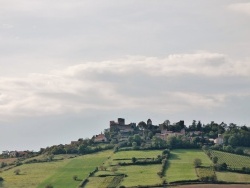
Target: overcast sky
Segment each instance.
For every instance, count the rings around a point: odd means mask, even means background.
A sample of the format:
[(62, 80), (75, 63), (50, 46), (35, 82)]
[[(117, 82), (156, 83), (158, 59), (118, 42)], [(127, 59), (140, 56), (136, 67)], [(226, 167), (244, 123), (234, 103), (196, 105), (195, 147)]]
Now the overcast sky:
[(91, 137), (109, 126), (109, 121), (121, 117), (126, 118), (126, 123), (144, 121), (151, 117), (153, 124), (158, 124), (169, 118), (171, 123), (184, 119), (187, 126), (193, 120), (200, 120), (205, 124), (211, 121), (231, 123), (250, 126), (249, 106), (250, 98), (250, 2), (245, 0), (184, 0), (129, 0), (123, 1), (107, 0), (0, 0), (0, 150), (34, 150), (55, 144), (64, 144), (76, 139)]

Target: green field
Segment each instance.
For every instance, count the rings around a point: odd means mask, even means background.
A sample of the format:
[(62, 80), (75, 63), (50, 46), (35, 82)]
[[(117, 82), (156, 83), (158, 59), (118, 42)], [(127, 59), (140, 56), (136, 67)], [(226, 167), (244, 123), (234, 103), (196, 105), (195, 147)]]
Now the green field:
[(249, 156), (245, 156), (233, 154), (225, 152), (218, 151), (214, 150), (211, 151), (211, 156), (214, 157), (218, 157), (218, 162), (216, 163), (226, 163), (228, 166), (229, 167), (233, 169), (242, 169), (242, 167), (249, 167), (250, 169), (250, 158)]
[(249, 182), (250, 184), (250, 176), (249, 174), (245, 174), (230, 172), (216, 172), (217, 178), (219, 181), (234, 182), (239, 182), (237, 183), (242, 182), (242, 183), (245, 182), (243, 183)]
[[(80, 181), (74, 181), (72, 177), (76, 175), (81, 179), (85, 178), (89, 173), (89, 172), (94, 170), (94, 168), (103, 163), (112, 152), (110, 151), (104, 151), (106, 152), (95, 153), (97, 154), (86, 155), (74, 158), (67, 159), (54, 162), (39, 163), (29, 164), (22, 165), (1, 173), (1, 176), (5, 179), (4, 184), (4, 188), (36, 188), (36, 187), (40, 188), (44, 188), (47, 184), (51, 183), (55, 188), (74, 188), (79, 185)], [(13, 171), (17, 168), (21, 170), (20, 175), (15, 175)]]
[[(105, 178), (103, 177), (96, 177), (103, 174), (115, 175), (116, 174), (125, 174), (128, 176), (123, 178), (123, 181), (119, 184), (127, 187), (131, 186), (144, 185), (150, 185), (159, 184), (163, 181), (162, 180), (157, 174), (157, 172), (159, 172), (161, 168), (161, 164), (151, 165), (142, 165), (122, 166), (118, 167), (118, 171), (114, 172), (111, 172), (112, 167), (109, 165), (115, 165), (119, 162), (123, 161), (130, 162), (132, 157), (141, 158), (156, 158), (157, 156), (162, 154), (162, 150), (149, 150), (145, 151), (124, 151), (118, 152), (112, 155), (112, 157), (105, 162), (104, 166), (108, 167), (107, 168), (107, 171), (99, 171), (95, 173), (95, 177), (92, 177), (88, 179), (91, 180), (87, 183), (86, 188), (97, 188), (102, 187), (104, 182), (105, 182)], [(122, 160), (117, 160), (117, 159), (121, 159)]]
[(157, 156), (162, 154), (162, 151), (160, 150), (144, 150), (140, 151), (123, 151), (115, 153), (115, 156), (114, 154), (113, 159), (123, 159), (135, 157), (138, 158), (156, 158)]
[(119, 172), (124, 173), (128, 175), (128, 177), (124, 178), (123, 182), (120, 184), (128, 187), (128, 186), (145, 185), (150, 185), (159, 184), (163, 181), (161, 179), (157, 174), (157, 172), (161, 169), (161, 165), (160, 164), (158, 165), (138, 165), (122, 167), (119, 170)]
[(172, 150), (170, 156), (167, 170), (166, 174), (166, 178), (168, 182), (178, 181), (183, 180), (194, 180), (198, 179), (193, 164), (194, 158), (198, 158), (202, 160), (202, 166), (208, 166), (212, 165), (210, 160), (202, 150), (186, 149), (175, 149), (177, 150)]

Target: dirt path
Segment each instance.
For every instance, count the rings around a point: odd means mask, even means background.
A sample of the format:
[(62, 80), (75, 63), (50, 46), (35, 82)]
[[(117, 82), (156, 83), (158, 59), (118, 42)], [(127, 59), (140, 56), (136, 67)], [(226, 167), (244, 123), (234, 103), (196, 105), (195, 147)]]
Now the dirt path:
[(196, 185), (188, 185), (174, 186), (171, 188), (250, 188), (250, 184), (200, 184)]

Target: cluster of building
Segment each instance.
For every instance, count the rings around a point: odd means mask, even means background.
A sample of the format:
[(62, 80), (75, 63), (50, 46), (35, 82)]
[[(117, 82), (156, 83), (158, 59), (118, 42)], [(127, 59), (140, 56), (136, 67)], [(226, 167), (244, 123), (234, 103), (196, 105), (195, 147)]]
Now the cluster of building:
[[(135, 126), (136, 128), (136, 123), (131, 123), (127, 124), (125, 123), (125, 119), (119, 117), (117, 122), (113, 121), (110, 121), (109, 129), (104, 130), (107, 132), (112, 131), (118, 131), (119, 133), (119, 141), (126, 141), (131, 134), (129, 133), (133, 133)], [(153, 127), (156, 131), (157, 129), (159, 131), (154, 135), (166, 141), (169, 136), (182, 136), (186, 135), (186, 132), (184, 128), (182, 129), (178, 132), (170, 131), (161, 127), (157, 125), (153, 125), (151, 119), (148, 119), (146, 124), (149, 126)], [(94, 136), (94, 142), (107, 142), (108, 140), (105, 135), (106, 134), (101, 133), (101, 134)], [(210, 142), (212, 142), (215, 144), (223, 144), (223, 137), (220, 133), (216, 139), (208, 138)], [(202, 131), (192, 131), (188, 132), (190, 137), (197, 136), (202, 136)], [(184, 122), (182, 120), (177, 123), (182, 127), (185, 127)]]
[(12, 158), (19, 157), (24, 157), (30, 154), (32, 152), (28, 151), (10, 151), (6, 150), (8, 151), (4, 151), (3, 150), (2, 155), (8, 157), (14, 157)]
[[(184, 121), (179, 121), (178, 124), (182, 127), (183, 127), (179, 132), (171, 131), (168, 130), (159, 125), (153, 125), (151, 119), (148, 119), (146, 125), (147, 127), (151, 127), (152, 130), (155, 130), (155, 136), (164, 140), (166, 140), (170, 136), (183, 136), (188, 134), (190, 138), (194, 137), (195, 136), (201, 137), (202, 135), (202, 131), (190, 131), (186, 134), (185, 128)], [(118, 133), (119, 141), (127, 141), (129, 137), (129, 136), (133, 135), (134, 131), (136, 127), (136, 123), (131, 123), (127, 124), (125, 123), (125, 119), (121, 118), (118, 118), (118, 121), (110, 121), (109, 128), (104, 130), (106, 131), (104, 132), (116, 132)], [(24, 157), (31, 153), (30, 151), (4, 151), (3, 150), (2, 155), (8, 157)], [(102, 133), (97, 135), (93, 136), (93, 141), (97, 143), (104, 142), (109, 142), (108, 138), (106, 137), (104, 133)], [(215, 144), (223, 144), (224, 140), (223, 141), (223, 137), (220, 133), (216, 139), (208, 138), (210, 142), (212, 142)], [(72, 141), (71, 144), (72, 145), (81, 143), (82, 139), (81, 139), (77, 141)], [(140, 131), (141, 134), (143, 134), (143, 131)]]

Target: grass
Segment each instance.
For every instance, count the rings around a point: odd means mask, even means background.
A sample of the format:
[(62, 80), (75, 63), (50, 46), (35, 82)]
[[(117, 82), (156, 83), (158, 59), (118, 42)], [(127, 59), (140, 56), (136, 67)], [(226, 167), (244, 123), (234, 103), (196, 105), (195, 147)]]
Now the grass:
[(194, 180), (198, 179), (193, 164), (194, 158), (198, 158), (202, 160), (202, 166), (208, 166), (212, 165), (210, 160), (202, 150), (188, 149), (177, 149), (172, 151), (171, 152), (171, 153), (166, 173), (167, 181), (170, 182), (184, 180)]
[(90, 176), (89, 181), (85, 186), (84, 188), (99, 188), (102, 184), (105, 178), (106, 177), (100, 178), (102, 177), (91, 177)]
[(137, 158), (156, 158), (157, 156), (162, 154), (162, 150), (144, 150), (142, 151), (123, 151), (115, 153), (115, 156), (114, 154), (113, 159), (120, 159), (136, 157)]
[(235, 169), (242, 169), (242, 167), (246, 167), (250, 168), (250, 157), (248, 156), (244, 156), (230, 153), (224, 152), (213, 150), (211, 152), (212, 157), (218, 157), (218, 162), (216, 163), (223, 163), (225, 162), (228, 166), (229, 167)]
[[(67, 161), (61, 161), (59, 162), (41, 163), (31, 164), (27, 164), (17, 167), (14, 168), (10, 170), (2, 172), (1, 175), (4, 179), (4, 188), (32, 188), (37, 187), (38, 183), (39, 184), (45, 179), (52, 175), (55, 171), (57, 169), (67, 164)], [(20, 175), (15, 175), (14, 172), (17, 168), (21, 170)]]
[(105, 162), (104, 166), (108, 167), (106, 171), (99, 171), (95, 173), (95, 177), (92, 177), (88, 179), (91, 180), (87, 183), (86, 188), (98, 188), (103, 186), (107, 180), (112, 178), (107, 178), (106, 180), (102, 177), (97, 177), (98, 175), (107, 174), (113, 175), (116, 174), (126, 174), (127, 176), (128, 177), (124, 177), (120, 185), (123, 185), (127, 187), (131, 186), (144, 185), (153, 185), (162, 183), (162, 179), (157, 175), (157, 172), (159, 172), (161, 168), (161, 164), (153, 165), (140, 165), (126, 166), (122, 166), (118, 167), (118, 171), (114, 172), (111, 172), (111, 168), (110, 165), (118, 164), (116, 163), (124, 160), (120, 160), (118, 161), (113, 159), (125, 159), (124, 161), (130, 162), (132, 157), (141, 158), (155, 158), (162, 153), (162, 150), (149, 150), (147, 151), (124, 151), (118, 152), (112, 155), (112, 157)]
[[(111, 151), (104, 151), (106, 152), (102, 152), (94, 154), (86, 155), (76, 158), (72, 159), (65, 165), (60, 168), (57, 169), (55, 173), (38, 186), (38, 188), (44, 188), (47, 184), (51, 184), (56, 188), (70, 188), (70, 187), (74, 188), (79, 185), (81, 180), (86, 179), (89, 174), (92, 171), (97, 167), (103, 163), (111, 153)], [(80, 181), (76, 181), (71, 178), (75, 175), (77, 175)]]
[[(118, 169), (117, 173), (120, 173), (127, 174), (127, 178), (126, 176), (121, 183), (121, 185), (123, 185), (127, 187), (129, 186), (146, 185), (152, 185), (161, 183), (162, 181), (157, 174), (160, 170), (162, 165), (158, 164), (160, 165), (139, 165), (127, 166), (123, 166)], [(132, 159), (132, 157), (141, 158), (157, 158), (157, 156), (162, 154), (162, 150), (146, 150), (142, 151), (123, 151), (115, 153), (112, 157), (109, 162), (112, 162), (112, 164), (116, 164), (118, 162), (123, 162), (121, 161), (115, 161), (112, 159)]]
[[(7, 171), (2, 172), (0, 176), (4, 178), (4, 188), (36, 188), (34, 187), (40, 188), (44, 188), (46, 185), (51, 183), (55, 188), (74, 188), (81, 183), (80, 181), (76, 181), (72, 178), (75, 174), (81, 179), (85, 178), (97, 165), (102, 163), (111, 153), (111, 151), (104, 151), (106, 152), (95, 153), (97, 154), (86, 155), (74, 158), (66, 159), (53, 162), (40, 163), (26, 164), (19, 166)], [(14, 172), (16, 169), (20, 169), (21, 171), (20, 175), (15, 175)]]
[(243, 174), (231, 172), (216, 172), (217, 178), (220, 181), (233, 182), (231, 183), (235, 182), (242, 183), (245, 182), (243, 183), (247, 182), (250, 183), (250, 175), (248, 174)]
[(150, 185), (159, 184), (163, 181), (161, 179), (157, 174), (157, 172), (160, 171), (161, 167), (161, 165), (143, 165), (145, 166), (139, 165), (132, 165), (134, 166), (130, 166), (120, 167), (121, 168), (117, 171), (128, 175), (128, 177), (125, 177), (121, 183), (121, 185), (123, 185), (127, 187), (131, 186), (144, 185)]

